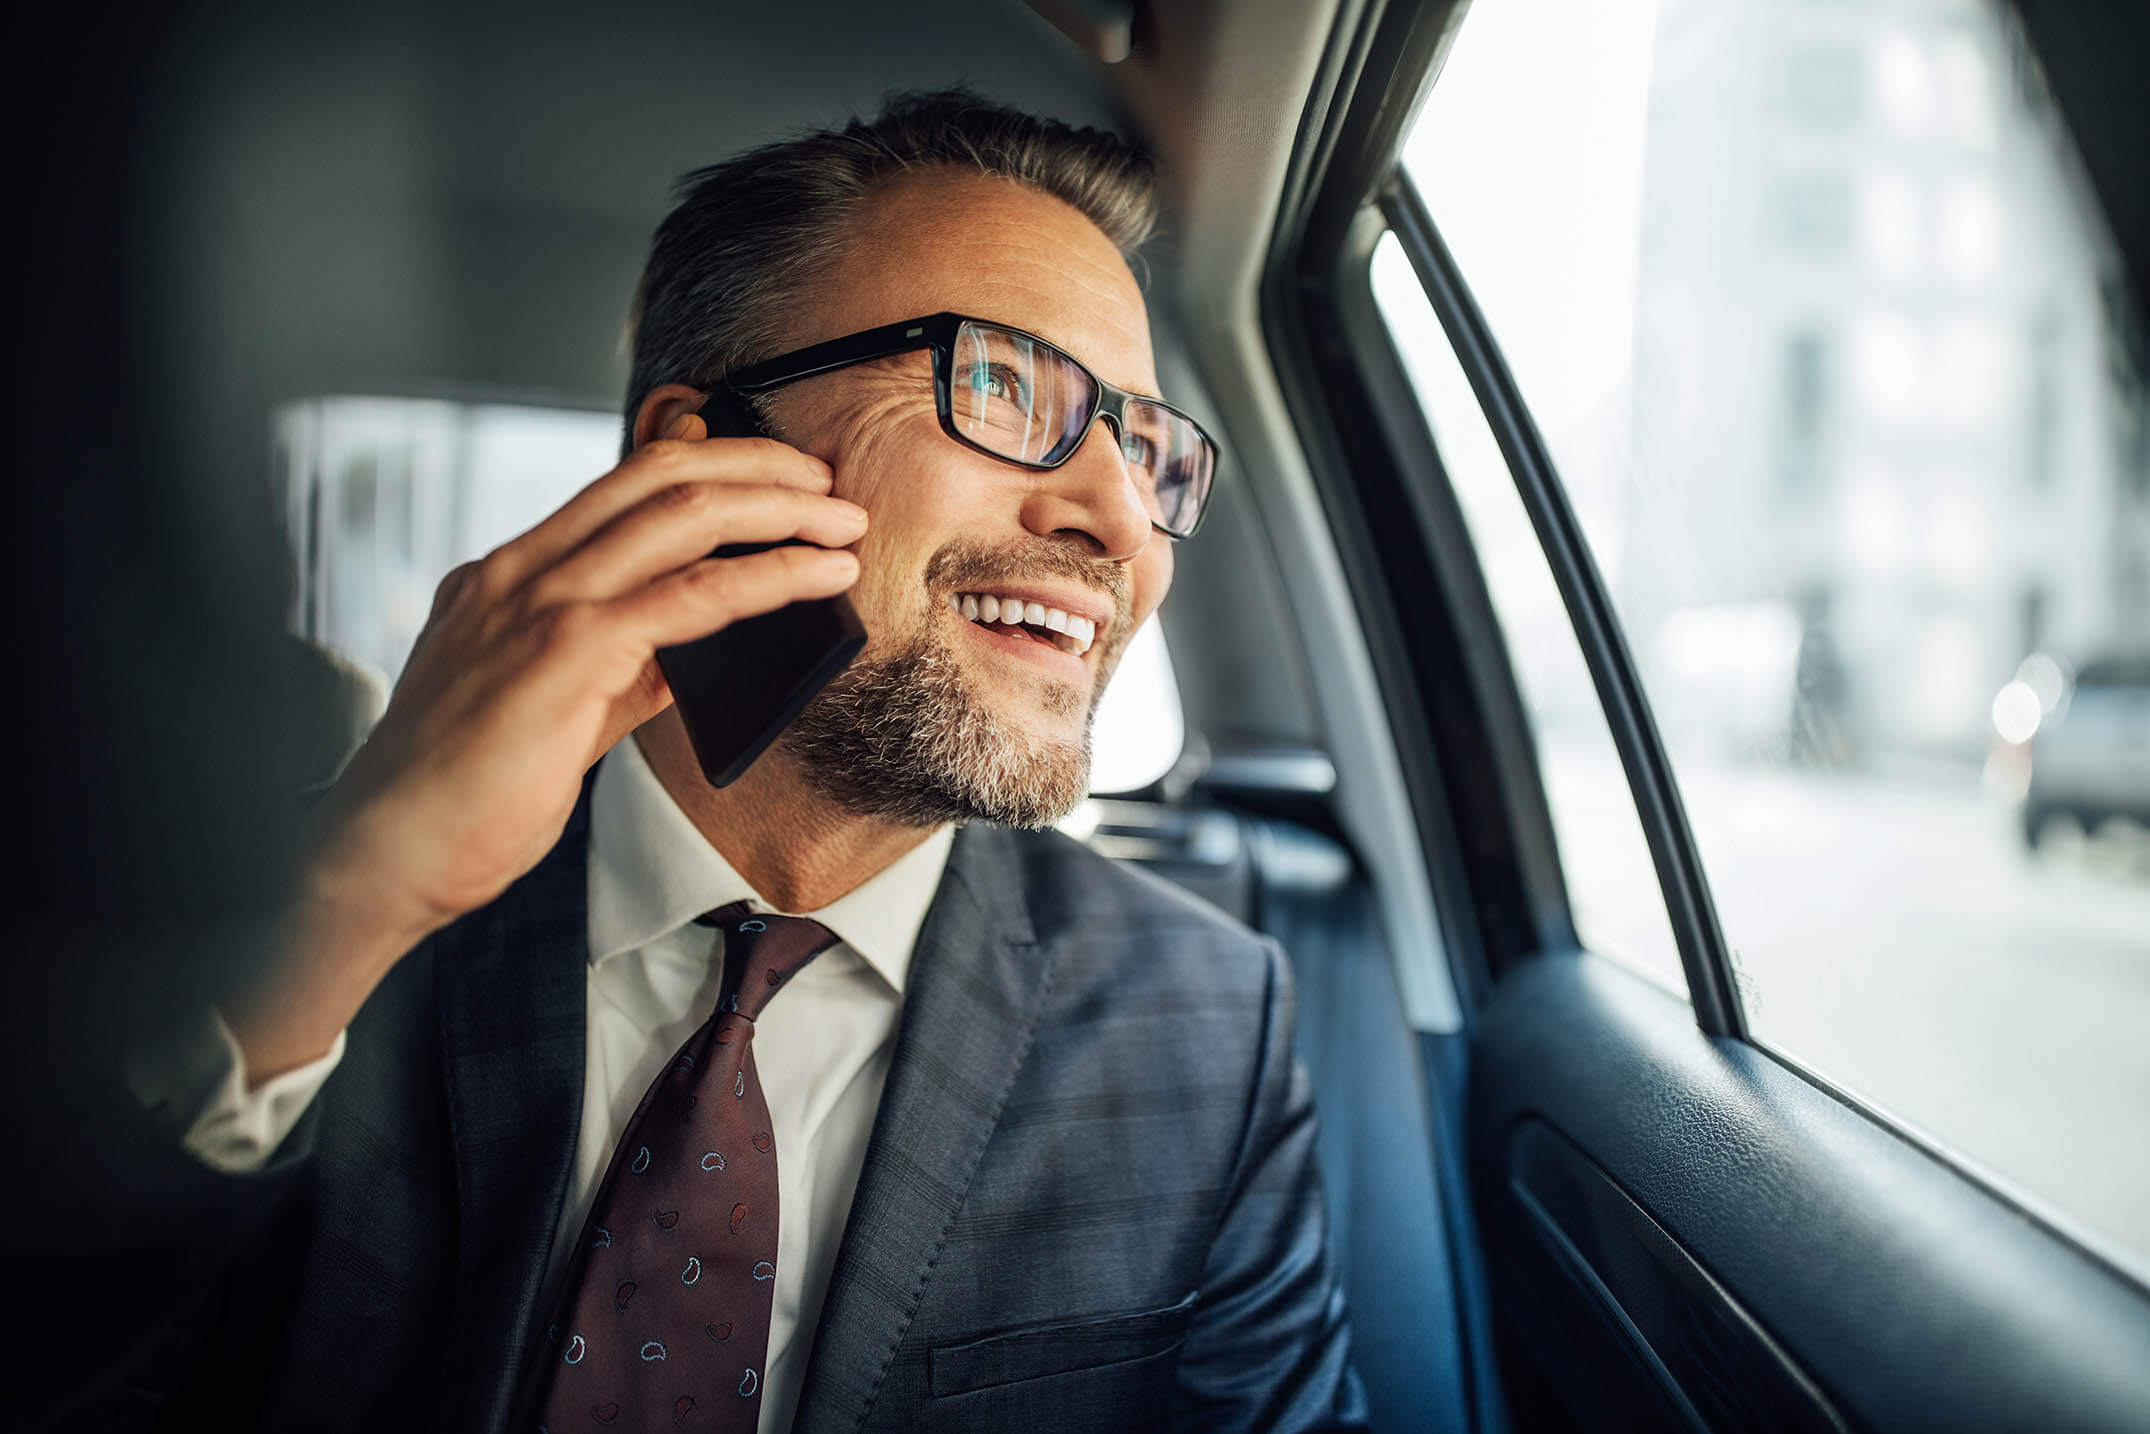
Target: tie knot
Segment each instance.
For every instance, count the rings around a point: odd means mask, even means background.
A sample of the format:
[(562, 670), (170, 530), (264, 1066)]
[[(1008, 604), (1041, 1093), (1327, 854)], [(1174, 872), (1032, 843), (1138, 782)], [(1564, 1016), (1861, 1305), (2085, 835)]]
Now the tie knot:
[(725, 906), (696, 919), (702, 924), (714, 926), (724, 934), (724, 971), (717, 1008), (719, 1013), (733, 1011), (751, 1021), (756, 1019), (776, 993), (815, 957), (841, 939), (822, 924), (806, 918), (752, 913), (743, 902)]

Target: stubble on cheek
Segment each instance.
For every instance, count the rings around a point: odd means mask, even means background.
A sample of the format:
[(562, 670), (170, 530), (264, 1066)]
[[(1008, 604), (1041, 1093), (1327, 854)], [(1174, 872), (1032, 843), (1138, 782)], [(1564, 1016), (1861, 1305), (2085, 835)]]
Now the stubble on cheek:
[(782, 739), (815, 791), (852, 812), (920, 828), (973, 818), (1018, 827), (1045, 827), (1064, 816), (1087, 792), (1090, 763), (1089, 722), (1082, 720), (1075, 740), (1042, 740), (981, 698), (945, 635), (928, 630), (914, 646), (887, 659), (857, 662), (812, 701)]
[[(1089, 690), (1036, 673), (982, 675), (979, 661), (944, 606), (955, 583), (975, 581), (987, 591), (993, 578), (1072, 577), (1112, 596), (1116, 612), (1125, 614), (1127, 585), (1124, 571), (1100, 572), (1094, 561), (1063, 555), (1016, 564), (997, 554), (950, 543), (931, 559), (910, 602), (886, 605), (905, 616), (807, 707), (783, 739), (817, 791), (853, 811), (918, 827), (971, 818), (1024, 827), (1045, 827), (1066, 814), (1088, 791), (1092, 721), (1106, 678), (1126, 643), (1119, 618)], [(1018, 709), (1030, 704), (1066, 735), (1041, 735)]]

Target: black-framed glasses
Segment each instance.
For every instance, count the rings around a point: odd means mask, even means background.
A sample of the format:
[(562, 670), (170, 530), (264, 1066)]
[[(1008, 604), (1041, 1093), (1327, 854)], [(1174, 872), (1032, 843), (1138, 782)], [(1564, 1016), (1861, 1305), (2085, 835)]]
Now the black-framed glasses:
[(841, 368), (924, 348), (930, 349), (940, 426), (950, 437), (989, 456), (1036, 471), (1058, 468), (1075, 454), (1099, 416), (1108, 420), (1155, 528), (1176, 540), (1190, 536), (1202, 521), (1219, 457), (1216, 443), (1194, 419), (1158, 399), (1116, 388), (1052, 343), (1016, 328), (947, 311), (853, 333), (745, 367), (716, 381), (719, 387), (744, 397)]

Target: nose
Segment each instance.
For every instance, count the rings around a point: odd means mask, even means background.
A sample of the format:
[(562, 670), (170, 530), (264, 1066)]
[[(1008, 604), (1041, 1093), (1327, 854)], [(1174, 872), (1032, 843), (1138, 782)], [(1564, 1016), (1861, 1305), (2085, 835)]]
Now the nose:
[(1070, 535), (1083, 539), (1096, 556), (1116, 561), (1132, 560), (1155, 535), (1150, 517), (1120, 449), (1119, 434), (1109, 418), (1099, 415), (1073, 456), (1057, 468), (1036, 473), (1025, 499), (1022, 517), (1026, 528), (1042, 536)]

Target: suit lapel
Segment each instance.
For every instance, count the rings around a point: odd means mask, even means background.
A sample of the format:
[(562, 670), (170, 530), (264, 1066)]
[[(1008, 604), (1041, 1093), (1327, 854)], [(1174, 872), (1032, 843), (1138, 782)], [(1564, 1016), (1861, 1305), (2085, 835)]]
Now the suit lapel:
[(885, 1371), (921, 1302), (938, 1256), (1033, 1037), (1053, 977), (1052, 958), (1036, 947), (1013, 836), (1002, 829), (973, 824), (958, 832), (943, 880), (918, 940), (895, 1052), (815, 1338), (795, 1427), (799, 1434), (856, 1429), (867, 1416)]
[(442, 1057), (454, 1151), (458, 1204), (458, 1275), (434, 1424), (441, 1429), (487, 1430), (500, 1428), (523, 1370), (552, 1239), (572, 1167), (584, 1086), (587, 988), (586, 856), (590, 786), (586, 779), (581, 800), (554, 850), (495, 902), (441, 934), (437, 962)]

